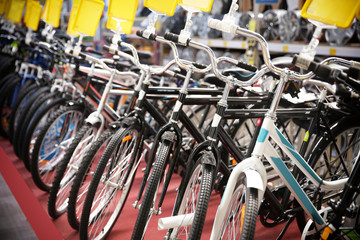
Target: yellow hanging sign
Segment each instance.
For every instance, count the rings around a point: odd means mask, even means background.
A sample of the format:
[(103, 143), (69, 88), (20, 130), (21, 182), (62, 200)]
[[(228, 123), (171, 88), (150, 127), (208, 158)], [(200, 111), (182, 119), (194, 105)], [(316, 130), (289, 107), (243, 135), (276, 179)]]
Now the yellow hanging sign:
[(75, 37), (79, 35), (77, 31), (75, 29), (75, 21), (79, 6), (79, 4), (80, 0), (73, 0), (73, 4), (71, 10), (68, 24), (67, 29), (67, 34), (71, 36), (75, 36)]
[(100, 18), (103, 12), (104, 4), (104, 2), (100, 0), (80, 0), (78, 11), (76, 15), (74, 26), (75, 31), (76, 31), (80, 34), (90, 36), (94, 36), (96, 32), (97, 27), (99, 23)]
[(6, 12), (5, 17), (7, 20), (11, 21), (16, 24), (21, 22), (23, 12), (25, 4), (25, 0), (11, 0), (8, 6), (8, 8)]
[[(130, 34), (132, 29), (133, 23), (133, 21), (129, 21), (123, 20), (124, 21), (120, 21), (121, 32), (125, 34)], [(118, 20), (116, 20), (112, 18), (109, 16), (108, 18), (106, 27), (111, 30), (115, 31), (117, 30), (117, 26)]]
[(179, 0), (179, 5), (183, 6), (184, 7), (188, 6), (195, 9), (198, 9), (203, 12), (210, 12), (212, 8), (213, 2), (215, 0)]
[(360, 16), (360, 0), (344, 0), (340, 1), (336, 0), (307, 0), (304, 5), (301, 11), (301, 16), (304, 18), (310, 19), (321, 22), (325, 24), (331, 25), (335, 25), (340, 28), (349, 28), (353, 22), (356, 15)]
[(38, 29), (42, 7), (42, 6), (40, 3), (36, 1), (32, 1), (32, 2), (29, 7), (30, 12), (27, 17), (27, 19), (25, 22), (26, 26), (35, 31)]
[(173, 16), (175, 12), (177, 4), (178, 4), (178, 0), (145, 0), (144, 5), (146, 7), (160, 13), (165, 14), (169, 16)]
[(46, 22), (56, 28), (59, 26), (61, 10), (63, 0), (50, 0), (49, 7), (47, 15)]

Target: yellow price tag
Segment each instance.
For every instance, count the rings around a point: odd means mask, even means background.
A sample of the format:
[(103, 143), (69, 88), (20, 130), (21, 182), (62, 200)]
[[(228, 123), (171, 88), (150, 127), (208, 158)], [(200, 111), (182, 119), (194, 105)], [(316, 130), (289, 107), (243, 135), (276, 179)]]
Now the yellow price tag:
[(336, 49), (334, 48), (330, 48), (329, 53), (331, 55), (336, 55)]

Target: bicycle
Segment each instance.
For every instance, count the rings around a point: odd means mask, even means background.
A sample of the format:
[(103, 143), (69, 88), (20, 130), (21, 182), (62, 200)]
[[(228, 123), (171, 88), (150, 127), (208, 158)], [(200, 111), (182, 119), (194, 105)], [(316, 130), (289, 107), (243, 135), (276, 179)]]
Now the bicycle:
[[(122, 47), (126, 47), (132, 50), (136, 65), (143, 71), (141, 79), (136, 87), (131, 101), (133, 108), (127, 110), (128, 113), (117, 123), (117, 130), (104, 152), (95, 171), (88, 188), (83, 208), (81, 212), (80, 232), (81, 238), (87, 238), (87, 236), (96, 236), (102, 238), (108, 234), (120, 213), (125, 200), (132, 183), (134, 174), (140, 162), (143, 142), (145, 138), (144, 133), (147, 124), (144, 120), (144, 110), (148, 112), (162, 127), (167, 121), (164, 117), (159, 117), (158, 111), (154, 107), (150, 107), (147, 98), (147, 93), (152, 92), (153, 97), (161, 98), (169, 94), (179, 93), (179, 88), (174, 93), (174, 89), (158, 88), (149, 89), (151, 74), (160, 74), (165, 73), (175, 76), (173, 72), (166, 70), (173, 65), (174, 60), (159, 69), (139, 64), (136, 51), (134, 47), (123, 42), (118, 42)], [(100, 197), (107, 192), (107, 185), (115, 186), (111, 179), (114, 178), (115, 174), (117, 181), (120, 181), (119, 189), (114, 189), (111, 187), (110, 191), (116, 192), (120, 191), (121, 199), (112, 196), (106, 197), (106, 201)], [(150, 153), (146, 169), (144, 174), (149, 174), (152, 163), (151, 157), (153, 153)], [(182, 123), (186, 126), (190, 121), (181, 110), (179, 113), (181, 119), (188, 119)], [(124, 155), (127, 151), (119, 151), (124, 144), (130, 144), (129, 153)], [(194, 89), (193, 93), (203, 94), (207, 94), (207, 92)], [(89, 162), (93, 161), (94, 155), (90, 153), (87, 158)], [(200, 139), (201, 135), (193, 125), (192, 130), (196, 132)], [(121, 52), (116, 50), (112, 52), (121, 56)], [(108, 203), (98, 206), (97, 204), (104, 201)], [(110, 218), (109, 220), (105, 213), (109, 213)], [(109, 210), (113, 205), (115, 205), (115, 209)], [(190, 81), (190, 76), (188, 76), (186, 81)], [(153, 145), (158, 141), (155, 139)], [(94, 227), (95, 232), (91, 231)], [(94, 146), (94, 149), (100, 149)], [(119, 152), (120, 156), (116, 156)], [(102, 229), (100, 232), (96, 231)]]
[[(107, 82), (104, 90), (101, 95), (97, 91), (95, 96), (92, 92), (96, 90), (91, 87), (84, 87), (90, 89), (89, 94), (90, 100), (93, 102), (99, 102), (96, 110), (85, 119), (85, 123), (81, 129), (76, 134), (66, 150), (56, 170), (56, 172), (49, 195), (48, 210), (49, 214), (54, 218), (56, 218), (62, 214), (67, 209), (68, 205), (67, 199), (74, 179), (81, 164), (83, 157), (90, 148), (91, 143), (103, 138), (102, 135), (107, 124), (109, 124), (114, 121), (119, 117), (118, 112), (113, 110), (107, 102), (109, 97), (109, 92), (112, 87), (121, 84), (127, 89), (126, 84), (131, 85), (132, 80), (138, 77), (135, 73), (126, 71), (120, 72), (114, 68), (114, 69), (108, 67), (105, 63), (110, 63), (116, 67), (117, 63), (113, 61), (97, 59), (90, 56), (82, 56), (93, 63), (88, 76), (88, 81), (90, 81), (94, 74), (99, 76), (107, 74), (104, 72), (94, 69), (94, 64), (99, 63), (111, 74), (110, 78)], [(119, 109), (123, 106), (119, 104), (113, 106)], [(116, 73), (117, 84), (113, 81)], [(122, 68), (122, 63), (117, 66)], [(123, 82), (119, 82), (122, 78)]]
[[(319, 176), (306, 162), (294, 148), (279, 131), (274, 124), (279, 99), (282, 92), (284, 83), (289, 79), (305, 80), (308, 76), (304, 75), (300, 75), (287, 69), (283, 70), (275, 67), (271, 63), (266, 42), (259, 34), (235, 26), (233, 29), (234, 33), (253, 38), (261, 44), (266, 65), (270, 70), (280, 75), (282, 87), (278, 89), (271, 106), (264, 119), (261, 130), (253, 151), (251, 158), (246, 159), (240, 163), (233, 169), (226, 187), (221, 204), (219, 206), (214, 222), (211, 239), (217, 239), (225, 236), (232, 237), (225, 234), (235, 233), (245, 239), (253, 239), (258, 208), (266, 186), (267, 181), (266, 172), (261, 157), (264, 155), (267, 160), (272, 165), (286, 185), (294, 195), (300, 205), (314, 220), (317, 226), (325, 226), (326, 224), (324, 220), (305, 192), (301, 188), (270, 142), (269, 138), (276, 143), (289, 158), (293, 160), (303, 174), (315, 184), (316, 186), (326, 190), (341, 190), (346, 182), (348, 178), (331, 181), (322, 180)], [(217, 29), (224, 29), (223, 22), (212, 20), (208, 22), (210, 26)], [(238, 229), (227, 230), (229, 221), (236, 220)]]

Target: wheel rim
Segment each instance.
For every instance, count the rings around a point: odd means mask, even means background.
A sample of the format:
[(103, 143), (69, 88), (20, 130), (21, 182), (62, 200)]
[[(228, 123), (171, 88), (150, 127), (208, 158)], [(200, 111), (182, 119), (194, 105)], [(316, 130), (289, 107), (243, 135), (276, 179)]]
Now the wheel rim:
[[(130, 187), (132, 176), (125, 178), (127, 176), (127, 172), (131, 170), (129, 167), (131, 161), (136, 153), (135, 147), (138, 136), (138, 132), (135, 130), (130, 130), (122, 140), (120, 147), (118, 146), (111, 156), (105, 169), (102, 175), (94, 197), (88, 224), (88, 237), (92, 239), (102, 239), (109, 231), (111, 229), (119, 214), (125, 201), (126, 197)], [(116, 164), (110, 164), (113, 159)], [(131, 166), (133, 170), (135, 165)]]
[[(332, 143), (325, 149), (316, 163), (314, 169), (321, 178), (328, 181), (339, 179), (346, 178), (351, 171), (355, 161), (356, 157), (359, 152), (360, 148), (360, 128), (353, 128), (345, 131), (338, 135), (336, 139), (336, 143), (340, 150), (340, 155), (337, 151), (334, 144)], [(329, 196), (330, 197), (337, 193), (333, 191), (326, 191), (324, 194), (323, 200)], [(344, 159), (344, 165), (340, 160), (340, 156)]]
[[(36, 126), (31, 137), (29, 145), (29, 150), (28, 155), (30, 160), (31, 158), (31, 157), (33, 150), (34, 145), (40, 133), (42, 128), (46, 125), (47, 121), (54, 113), (56, 109), (54, 108), (53, 108), (43, 116)], [(36, 116), (36, 113), (35, 114)]]
[[(180, 215), (184, 214), (188, 214), (195, 213), (196, 205), (200, 189), (202, 173), (203, 173), (203, 169), (202, 164), (198, 164), (196, 168), (194, 169), (194, 173), (190, 179), (189, 181), (180, 206), (178, 214)], [(184, 226), (173, 230), (172, 239), (176, 236), (176, 239), (188, 239), (191, 229), (191, 225), (187, 225), (189, 226)]]
[(245, 213), (245, 200), (246, 192), (244, 186), (245, 185), (240, 184), (242, 185), (237, 186), (232, 196), (231, 203), (227, 214), (225, 218), (227, 220), (226, 221), (222, 227), (220, 233), (221, 231), (221, 239), (240, 239), (241, 231), (241, 227), (242, 229)]
[(58, 190), (56, 202), (56, 207), (59, 212), (63, 211), (67, 208), (68, 202), (68, 197), (71, 189), (72, 183), (76, 175), (78, 169), (86, 152), (88, 151), (90, 144), (95, 138), (97, 130), (95, 127), (89, 129), (85, 134), (75, 149), (67, 166), (63, 177), (60, 183), (59, 192)]
[(75, 134), (79, 124), (82, 113), (78, 112), (69, 112), (63, 114), (56, 119), (47, 132), (41, 144), (38, 161), (38, 173), (43, 183), (48, 186), (51, 186), (55, 176), (55, 171), (54, 171), (72, 140)]

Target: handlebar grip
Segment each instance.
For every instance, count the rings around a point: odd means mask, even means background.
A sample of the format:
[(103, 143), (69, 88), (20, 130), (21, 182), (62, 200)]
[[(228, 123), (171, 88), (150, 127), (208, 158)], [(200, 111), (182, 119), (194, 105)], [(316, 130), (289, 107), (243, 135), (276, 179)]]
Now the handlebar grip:
[(136, 33), (136, 35), (145, 39), (156, 41), (156, 39), (157, 35), (152, 33), (148, 36), (146, 36), (148, 37), (144, 36), (144, 32), (146, 32), (142, 30), (138, 30)]
[(167, 40), (171, 41), (175, 43), (178, 43), (179, 39), (179, 36), (176, 34), (171, 33), (167, 32), (166, 34), (165, 32), (164, 38)]
[(244, 69), (252, 72), (256, 72), (257, 71), (257, 67), (254, 66), (245, 62), (239, 61), (238, 62), (237, 66)]
[(143, 30), (137, 30), (136, 33), (137, 36), (142, 37), (143, 37)]
[(348, 72), (348, 76), (355, 79), (356, 80), (360, 80), (360, 68), (358, 67), (353, 66), (351, 67), (350, 67)]
[(333, 84), (334, 82), (334, 78), (332, 77), (333, 69), (330, 67), (326, 65), (320, 64), (313, 61), (312, 61), (309, 66), (308, 70), (312, 71), (314, 74), (326, 82)]

